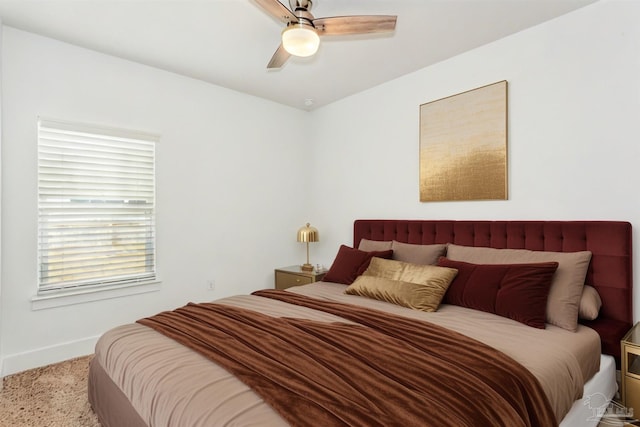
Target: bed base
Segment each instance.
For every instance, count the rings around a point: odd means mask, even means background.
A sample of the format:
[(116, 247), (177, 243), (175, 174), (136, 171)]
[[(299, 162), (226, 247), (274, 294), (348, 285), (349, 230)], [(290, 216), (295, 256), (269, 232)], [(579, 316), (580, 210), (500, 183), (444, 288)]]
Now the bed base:
[(88, 384), (88, 398), (92, 408), (98, 417), (102, 427), (148, 427), (146, 423), (140, 416), (126, 396), (112, 380), (95, 358), (90, 361)]

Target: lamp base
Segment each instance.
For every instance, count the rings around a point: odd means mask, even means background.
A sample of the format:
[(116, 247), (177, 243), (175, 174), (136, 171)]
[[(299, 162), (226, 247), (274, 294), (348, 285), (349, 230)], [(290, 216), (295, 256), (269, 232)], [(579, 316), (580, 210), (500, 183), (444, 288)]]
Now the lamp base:
[(314, 266), (308, 263), (306, 263), (301, 266), (301, 270), (306, 271), (312, 271), (314, 270)]

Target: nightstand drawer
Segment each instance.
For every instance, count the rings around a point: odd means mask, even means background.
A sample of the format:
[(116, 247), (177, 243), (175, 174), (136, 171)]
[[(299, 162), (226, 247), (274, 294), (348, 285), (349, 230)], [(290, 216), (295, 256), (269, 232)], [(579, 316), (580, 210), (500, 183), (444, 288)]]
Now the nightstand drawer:
[(276, 289), (285, 289), (290, 287), (313, 283), (315, 279), (312, 277), (289, 273), (278, 271), (275, 272), (276, 280)]
[(624, 400), (623, 405), (628, 408), (633, 408), (635, 414), (640, 413), (640, 381), (629, 377), (624, 380), (626, 387), (625, 392), (625, 396)]
[(640, 348), (629, 345), (625, 345), (623, 350), (625, 350), (622, 356), (625, 357), (626, 367), (625, 371), (625, 375), (632, 378), (637, 379), (640, 383)]
[(640, 327), (637, 327), (640, 323), (636, 323), (621, 340), (621, 392), (622, 404), (628, 408), (633, 408), (635, 414), (640, 413), (640, 343)]

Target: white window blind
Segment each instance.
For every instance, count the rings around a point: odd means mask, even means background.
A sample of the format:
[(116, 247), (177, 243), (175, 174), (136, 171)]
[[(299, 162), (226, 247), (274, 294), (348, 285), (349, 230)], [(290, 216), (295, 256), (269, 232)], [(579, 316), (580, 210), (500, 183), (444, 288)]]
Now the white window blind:
[(158, 140), (157, 136), (136, 132), (113, 129), (103, 129), (93, 126), (41, 119), (38, 122), (38, 223), (39, 293), (88, 286), (114, 286), (155, 280), (156, 271), (155, 226), (155, 144)]

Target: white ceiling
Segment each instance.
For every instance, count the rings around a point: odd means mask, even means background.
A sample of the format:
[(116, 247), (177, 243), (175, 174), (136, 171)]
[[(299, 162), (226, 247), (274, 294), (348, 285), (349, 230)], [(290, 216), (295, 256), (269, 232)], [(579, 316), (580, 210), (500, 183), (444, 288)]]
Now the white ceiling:
[[(266, 66), (279, 43), (282, 24), (267, 14), (251, 0), (0, 0), (0, 14), (3, 24), (208, 82), (302, 109), (313, 109), (438, 62), (595, 2), (595, 0), (314, 0), (312, 13), (317, 17), (363, 14), (389, 14), (398, 16), (396, 31), (386, 35), (323, 37), (318, 53), (312, 58), (291, 58), (280, 70), (267, 70)], [(312, 105), (305, 105), (305, 100), (312, 100)], [(287, 7), (289, 0), (281, 0)]]

